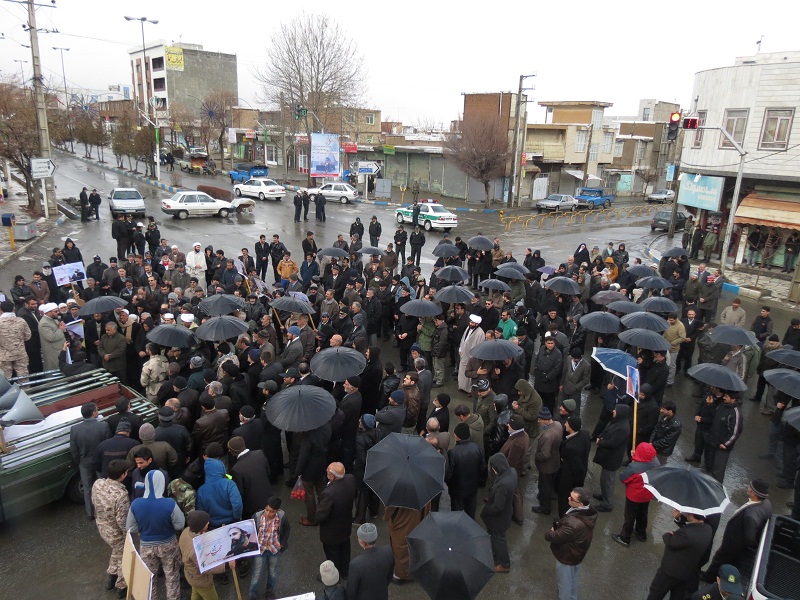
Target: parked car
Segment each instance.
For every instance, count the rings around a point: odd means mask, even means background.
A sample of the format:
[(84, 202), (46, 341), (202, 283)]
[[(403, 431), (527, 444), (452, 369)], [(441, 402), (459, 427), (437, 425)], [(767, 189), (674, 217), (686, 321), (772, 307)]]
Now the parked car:
[(578, 202), (578, 206), (593, 209), (602, 207), (609, 208), (613, 202), (616, 196), (612, 193), (610, 189), (604, 188), (592, 188), (586, 187), (581, 189), (579, 194), (575, 198)]
[(190, 216), (218, 216), (224, 218), (228, 217), (230, 213), (235, 211), (250, 210), (255, 206), (255, 201), (248, 198), (236, 198), (231, 202), (215, 199), (205, 193), (191, 190), (177, 192), (172, 198), (162, 200), (161, 205), (162, 212), (171, 215), (176, 216), (180, 219), (185, 219)]
[(745, 597), (754, 600), (773, 600), (797, 597), (797, 591), (800, 587), (800, 522), (783, 515), (777, 514), (772, 516), (762, 535), (761, 541), (753, 565), (748, 592)]
[(538, 201), (536, 205), (537, 212), (541, 213), (544, 211), (552, 211), (559, 212), (568, 210), (571, 211), (575, 211), (578, 206), (578, 202), (573, 196), (564, 194), (551, 194), (546, 198)]
[(146, 210), (144, 199), (139, 191), (134, 188), (115, 188), (111, 190), (108, 198), (109, 202), (109, 207), (112, 217), (115, 218), (121, 215), (136, 215), (145, 216)]
[(250, 179), (259, 178), (267, 178), (269, 173), (268, 166), (251, 163), (238, 163), (229, 171), (229, 175), (232, 184), (242, 183)]
[[(672, 216), (672, 210), (663, 210), (658, 212), (657, 212), (651, 221), (651, 231), (655, 231), (657, 229), (663, 229), (664, 231), (668, 231)], [(687, 219), (687, 215), (679, 210), (676, 214), (675, 230), (680, 230), (684, 229)]]
[(654, 192), (648, 195), (646, 199), (648, 203), (656, 202), (661, 203), (669, 202), (670, 203), (674, 200), (675, 194), (674, 190), (664, 189), (659, 189)]
[(254, 197), (260, 200), (270, 199), (281, 201), (287, 190), (281, 185), (271, 179), (259, 177), (250, 179), (242, 183), (234, 185), (234, 192), (236, 196), (241, 197), (241, 196)]
[(307, 191), (313, 201), (317, 195), (322, 195), (329, 201), (338, 201), (343, 204), (354, 201), (358, 198), (358, 192), (354, 187), (349, 184), (340, 182), (328, 183), (318, 188), (309, 188)]
[[(422, 200), (419, 202), (420, 210), (418, 220), (419, 224), (427, 231), (434, 229), (439, 229), (448, 231), (457, 226), (458, 222), (457, 216), (451, 212), (445, 207), (439, 203)], [(396, 210), (396, 219), (397, 223), (401, 223), (412, 222), (412, 205), (407, 205)]]

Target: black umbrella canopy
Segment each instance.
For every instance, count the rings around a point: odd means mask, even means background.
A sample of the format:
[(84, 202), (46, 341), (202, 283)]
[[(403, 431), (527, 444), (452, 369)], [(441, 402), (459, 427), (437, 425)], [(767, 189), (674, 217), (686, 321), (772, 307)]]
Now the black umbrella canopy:
[(340, 248), (331, 247), (327, 248), (324, 248), (317, 253), (318, 256), (325, 256), (341, 258), (348, 258), (349, 256), (348, 252)]
[(451, 265), (442, 268), (435, 272), (435, 276), (440, 279), (450, 282), (457, 282), (469, 279), (469, 275), (466, 270), (457, 266)]
[(687, 374), (691, 377), (710, 386), (724, 390), (741, 392), (747, 390), (747, 385), (737, 374), (721, 365), (714, 363), (701, 363), (687, 370)]
[(472, 292), (459, 285), (450, 285), (444, 287), (435, 294), (435, 299), (441, 302), (451, 303), (468, 303), (475, 296)]
[(581, 316), (579, 322), (582, 327), (589, 331), (606, 334), (613, 333), (618, 333), (621, 329), (620, 320), (617, 316), (607, 312), (602, 312), (598, 311)]
[(213, 316), (219, 316), (228, 315), (244, 307), (245, 303), (243, 298), (229, 294), (215, 294), (200, 301), (199, 307), (206, 315)]
[(668, 298), (660, 296), (653, 296), (642, 301), (640, 305), (643, 309), (649, 312), (666, 313), (678, 311), (678, 307), (675, 302)]
[(506, 262), (508, 263), (503, 263), (498, 267), (501, 269), (514, 269), (518, 271), (524, 275), (530, 273), (530, 270), (521, 263), (517, 262)]
[(376, 255), (381, 256), (385, 253), (378, 248), (370, 246), (366, 246), (358, 250), (358, 253), (362, 254), (371, 255)]
[(128, 303), (121, 298), (116, 296), (99, 296), (88, 301), (79, 309), (78, 314), (81, 316), (86, 316), (98, 313), (103, 313), (112, 311), (118, 308), (125, 307)]
[(324, 349), (317, 353), (311, 358), (310, 367), (312, 372), (323, 380), (337, 382), (343, 381), (352, 376), (361, 375), (366, 365), (366, 359), (363, 354), (351, 348), (341, 346)]
[(793, 398), (800, 398), (800, 373), (789, 369), (778, 368), (780, 369), (772, 369), (764, 371), (763, 375), (767, 382), (775, 388)]
[(642, 474), (644, 485), (658, 500), (682, 512), (697, 514), (705, 516), (723, 512), (729, 503), (727, 494), (722, 484), (709, 475), (695, 468), (688, 466), (672, 464), (654, 468)]
[(200, 339), (210, 341), (221, 341), (237, 337), (239, 335), (246, 332), (249, 328), (247, 323), (236, 317), (224, 316), (213, 317), (209, 319), (195, 330), (195, 335)]
[(442, 308), (437, 304), (429, 300), (420, 299), (416, 299), (402, 305), (400, 309), (404, 314), (417, 317), (432, 317), (442, 313)]
[(747, 346), (754, 346), (758, 344), (758, 340), (753, 333), (740, 327), (725, 325), (718, 325), (709, 333), (709, 337), (713, 342), (732, 345)]
[(432, 251), (432, 254), (437, 257), (444, 257), (444, 258), (456, 256), (460, 254), (459, 248), (452, 244), (446, 243), (437, 244)]
[(779, 348), (767, 353), (766, 356), (782, 365), (795, 368), (800, 368), (800, 352), (793, 349), (784, 347), (785, 348)]
[(680, 247), (673, 247), (665, 252), (662, 257), (668, 257), (670, 258), (675, 257), (688, 256), (687, 251)]
[(274, 299), (269, 302), (270, 307), (282, 311), (305, 314), (314, 314), (314, 310), (308, 302), (301, 299), (290, 296), (283, 296)]
[(495, 272), (495, 276), (513, 280), (525, 280), (526, 278), (525, 274), (516, 269), (507, 267), (503, 265)]
[(669, 323), (660, 316), (646, 312), (636, 312), (624, 315), (621, 319), (621, 323), (628, 328), (639, 328), (661, 333), (665, 331), (669, 327)]
[(183, 325), (177, 324), (164, 324), (156, 327), (146, 334), (146, 338), (152, 342), (167, 347), (189, 348), (194, 346), (198, 343), (192, 331)]
[(579, 295), (581, 292), (581, 288), (576, 282), (569, 278), (565, 277), (555, 277), (557, 278), (548, 279), (543, 286), (555, 292), (572, 295)]
[(364, 481), (386, 505), (421, 510), (431, 499), (444, 490), (445, 459), (422, 437), (395, 433), (391, 433), (368, 451), (364, 477)]
[(480, 343), (470, 350), (470, 356), (483, 360), (494, 360), (501, 361), (514, 358), (522, 353), (523, 349), (519, 346), (505, 339), (496, 339), (494, 340), (487, 340)]
[(645, 277), (652, 276), (657, 274), (653, 268), (649, 266), (638, 264), (640, 265), (633, 265), (627, 268), (627, 272), (628, 272), (635, 277)]
[(609, 303), (607, 306), (609, 310), (616, 312), (627, 314), (638, 312), (643, 312), (646, 310), (641, 305), (627, 300), (618, 300)]
[(635, 328), (624, 331), (619, 334), (619, 339), (625, 343), (636, 347), (653, 351), (669, 351), (671, 344), (658, 333), (644, 329)]
[(479, 235), (471, 238), (467, 241), (467, 246), (474, 249), (479, 250), (487, 251), (492, 250), (494, 246), (494, 242), (486, 236)]
[(636, 285), (642, 288), (651, 289), (665, 289), (672, 288), (673, 284), (664, 278), (657, 276), (647, 276), (649, 277), (644, 277), (636, 281)]
[(782, 418), (787, 424), (796, 429), (800, 429), (800, 407), (794, 407), (785, 411)]
[(494, 574), (494, 564), (489, 534), (463, 511), (431, 512), (407, 537), (408, 541), (411, 573), (432, 600), (473, 600)]
[(499, 291), (510, 291), (510, 286), (503, 282), (496, 279), (487, 279), (479, 282), (479, 287)]
[(279, 392), (267, 403), (265, 410), (266, 417), (277, 428), (288, 431), (297, 432), (309, 431), (317, 428), (328, 422), (336, 411), (336, 403), (332, 395), (321, 387), (310, 385), (300, 385), (290, 387)]
[(616, 301), (628, 301), (628, 297), (624, 294), (615, 290), (604, 290), (594, 294), (590, 299), (597, 304), (606, 305)]

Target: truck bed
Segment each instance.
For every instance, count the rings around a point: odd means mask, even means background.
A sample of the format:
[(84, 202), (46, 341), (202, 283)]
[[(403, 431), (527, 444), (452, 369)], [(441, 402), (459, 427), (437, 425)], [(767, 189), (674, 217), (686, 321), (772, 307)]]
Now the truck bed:
[(774, 515), (765, 531), (752, 580), (750, 597), (756, 600), (765, 599), (800, 600), (800, 522), (783, 515)]

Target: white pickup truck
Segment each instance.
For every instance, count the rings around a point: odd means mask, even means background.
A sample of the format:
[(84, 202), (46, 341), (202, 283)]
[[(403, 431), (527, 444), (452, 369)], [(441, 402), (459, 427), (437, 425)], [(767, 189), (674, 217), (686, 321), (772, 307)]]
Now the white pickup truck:
[(786, 600), (800, 598), (800, 522), (783, 515), (774, 515), (765, 528), (754, 563), (747, 598), (753, 600)]

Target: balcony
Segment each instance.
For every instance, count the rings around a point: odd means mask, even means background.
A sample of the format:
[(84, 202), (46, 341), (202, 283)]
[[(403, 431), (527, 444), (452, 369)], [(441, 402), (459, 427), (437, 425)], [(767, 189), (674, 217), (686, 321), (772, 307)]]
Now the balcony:
[(549, 143), (529, 143), (525, 145), (525, 152), (529, 155), (543, 162), (563, 162), (566, 155), (566, 149), (564, 144), (555, 142)]

